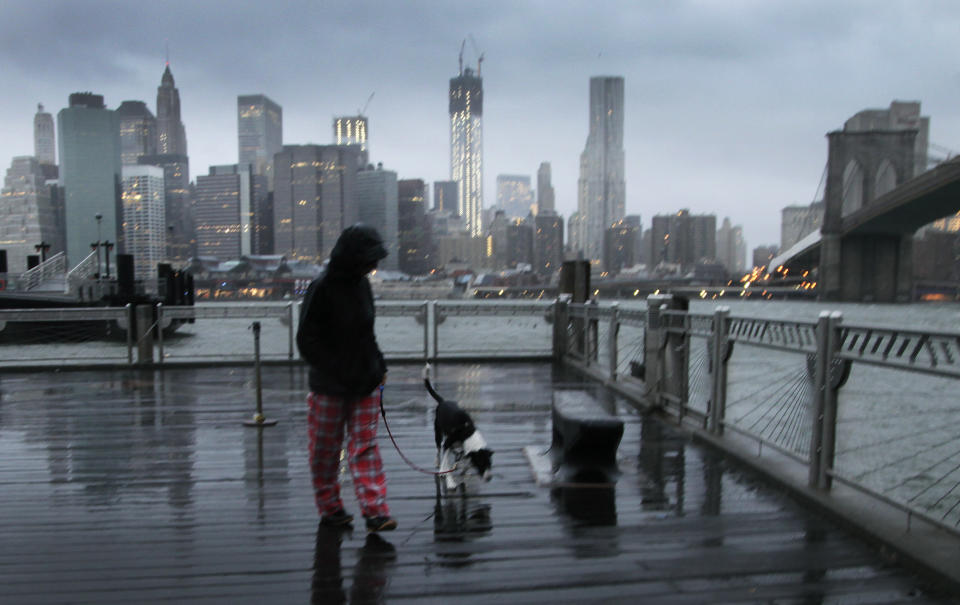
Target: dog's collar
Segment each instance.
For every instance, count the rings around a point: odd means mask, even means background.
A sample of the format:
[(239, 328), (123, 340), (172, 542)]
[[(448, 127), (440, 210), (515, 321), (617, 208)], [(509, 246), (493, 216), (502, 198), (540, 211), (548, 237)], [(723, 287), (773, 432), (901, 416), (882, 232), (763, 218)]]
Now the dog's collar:
[(486, 448), (487, 445), (480, 432), (475, 430), (472, 435), (463, 441), (463, 450), (466, 454)]

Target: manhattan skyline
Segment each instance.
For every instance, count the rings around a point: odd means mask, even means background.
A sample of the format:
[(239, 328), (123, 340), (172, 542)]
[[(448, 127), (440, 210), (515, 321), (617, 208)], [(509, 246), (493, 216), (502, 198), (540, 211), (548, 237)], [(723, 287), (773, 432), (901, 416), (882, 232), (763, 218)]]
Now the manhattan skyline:
[[(464, 66), (476, 67), (479, 54), (484, 54), (484, 207), (493, 207), (498, 174), (535, 174), (542, 161), (551, 163), (557, 211), (567, 219), (576, 210), (579, 157), (588, 133), (589, 79), (600, 74), (625, 77), (626, 214), (640, 214), (647, 229), (653, 216), (685, 208), (742, 223), (749, 248), (778, 241), (781, 207), (813, 202), (828, 154), (825, 135), (861, 109), (887, 107), (892, 100), (917, 100), (930, 120), (931, 157), (944, 156), (937, 148), (960, 149), (960, 71), (955, 62), (960, 9), (949, 2), (889, 2), (880, 4), (811, 2), (782, 5), (753, 2), (643, 4), (608, 2), (590, 5), (530, 2), (474, 8), (427, 1), (398, 4), (286, 2), (274, 4), (157, 2), (147, 6), (94, 1), (71, 3), (14, 1), (6, 5), (0, 47), (6, 92), (0, 108), (0, 162), (6, 170), (13, 156), (33, 155), (33, 117), (39, 102), (55, 116), (74, 91), (101, 93), (112, 110), (127, 100), (143, 100), (156, 114), (155, 97), (167, 54), (179, 93), (193, 174), (205, 174), (209, 167), (237, 161), (236, 96), (264, 93), (284, 108), (284, 144), (331, 144), (331, 118), (355, 113), (375, 93), (365, 113), (369, 120), (370, 159), (404, 179), (419, 178), (431, 182), (449, 180), (448, 86), (464, 39)], [(410, 37), (412, 23), (431, 35)]]

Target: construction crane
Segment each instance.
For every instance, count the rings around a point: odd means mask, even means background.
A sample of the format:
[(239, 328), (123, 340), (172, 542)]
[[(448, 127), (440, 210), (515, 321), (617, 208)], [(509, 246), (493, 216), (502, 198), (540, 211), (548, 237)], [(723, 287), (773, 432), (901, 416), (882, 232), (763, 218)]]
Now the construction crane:
[(484, 59), (484, 53), (480, 51), (476, 42), (472, 34), (469, 34), (469, 38), (474, 51), (478, 56), (477, 65), (478, 63), (477, 74), (478, 78), (482, 76), (482, 63)]
[(459, 70), (459, 75), (463, 76), (463, 55), (464, 49), (466, 42), (466, 38), (462, 42), (458, 58)]
[(367, 100), (360, 110), (359, 108), (356, 115), (360, 116), (364, 116), (365, 112), (373, 98), (376, 91), (372, 91)]

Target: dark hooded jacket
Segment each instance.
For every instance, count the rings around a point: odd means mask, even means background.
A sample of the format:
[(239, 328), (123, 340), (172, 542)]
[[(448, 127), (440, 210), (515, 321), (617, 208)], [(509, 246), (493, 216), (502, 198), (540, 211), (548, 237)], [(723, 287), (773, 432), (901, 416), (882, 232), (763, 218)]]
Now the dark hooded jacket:
[(374, 228), (363, 225), (354, 225), (344, 230), (333, 249), (326, 269), (309, 287), (303, 302), (297, 336), (297, 345), (302, 358), (309, 364), (309, 387), (312, 392), (352, 399), (356, 399), (369, 395), (381, 382), (386, 371), (386, 365), (374, 334), (374, 303), (371, 288), (366, 275), (378, 261), (387, 256), (382, 240)]

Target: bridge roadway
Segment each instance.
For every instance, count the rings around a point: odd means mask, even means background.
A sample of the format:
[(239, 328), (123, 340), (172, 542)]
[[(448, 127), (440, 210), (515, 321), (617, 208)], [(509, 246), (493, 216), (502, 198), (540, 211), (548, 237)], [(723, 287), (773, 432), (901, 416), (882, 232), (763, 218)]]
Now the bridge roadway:
[[(254, 406), (250, 368), (3, 374), (0, 378), (0, 544), (0, 601), (7, 603), (297, 603), (368, 602), (464, 603), (609, 602), (691, 603), (950, 602), (950, 597), (834, 524), (806, 510), (741, 467), (690, 440), (676, 430), (548, 364), (440, 365), (437, 377), (439, 391), (468, 405), (494, 451), (496, 478), (468, 496), (437, 501), (432, 479), (404, 466), (381, 427), (381, 443), (398, 530), (380, 537), (320, 529), (313, 506), (305, 452), (304, 373), (301, 368), (264, 368), (264, 412), (279, 424), (267, 429), (245, 428)], [(622, 475), (615, 487), (536, 487), (522, 447), (549, 445), (551, 394), (566, 388), (587, 388), (625, 420), (626, 432), (618, 455)], [(407, 456), (425, 466), (433, 459), (430, 407), (419, 382), (419, 366), (393, 366), (387, 390), (388, 421)], [(347, 506), (357, 511), (348, 478), (344, 476)]]

